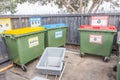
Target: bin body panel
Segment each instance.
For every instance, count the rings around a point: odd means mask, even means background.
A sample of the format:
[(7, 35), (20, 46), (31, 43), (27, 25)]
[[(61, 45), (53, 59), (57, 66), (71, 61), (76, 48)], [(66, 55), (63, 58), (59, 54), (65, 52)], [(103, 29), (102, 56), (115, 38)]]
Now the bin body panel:
[[(9, 36), (5, 37), (5, 38), (7, 45), (10, 58), (13, 62), (19, 65), (23, 65), (36, 58), (40, 56), (42, 53), (44, 49), (44, 32), (39, 32), (37, 33), (33, 33), (35, 34), (21, 36), (14, 39), (10, 38)], [(37, 39), (37, 43), (32, 43), (32, 39), (34, 42), (36, 38)]]
[(53, 47), (64, 46), (66, 43), (66, 32), (67, 28), (65, 27), (60, 27), (62, 28), (49, 29), (47, 30), (46, 35), (46, 47)]
[(117, 61), (118, 59), (117, 64), (117, 73), (116, 76), (117, 74), (116, 78), (118, 79), (115, 80), (120, 80), (120, 31), (118, 31), (117, 43), (118, 45), (119, 51), (119, 55)]
[[(114, 32), (107, 32), (95, 31), (83, 30), (79, 30), (80, 38), (80, 51), (85, 53), (98, 55), (103, 56), (110, 56), (111, 51), (112, 47), (113, 40), (114, 34)], [(98, 40), (99, 41), (94, 41), (94, 39), (91, 39), (94, 37), (97, 36)]]
[(3, 39), (1, 35), (0, 37), (0, 63), (2, 63), (8, 60), (9, 60), (8, 53), (6, 47), (6, 45), (4, 41), (4, 37)]
[(18, 49), (17, 42), (14, 38), (13, 40), (8, 37), (5, 37), (5, 39), (7, 46), (8, 53), (10, 60), (11, 60), (15, 63), (20, 62), (18, 61), (19, 59), (19, 54)]
[(119, 53), (119, 57), (117, 67), (117, 80), (120, 80), (120, 51)]

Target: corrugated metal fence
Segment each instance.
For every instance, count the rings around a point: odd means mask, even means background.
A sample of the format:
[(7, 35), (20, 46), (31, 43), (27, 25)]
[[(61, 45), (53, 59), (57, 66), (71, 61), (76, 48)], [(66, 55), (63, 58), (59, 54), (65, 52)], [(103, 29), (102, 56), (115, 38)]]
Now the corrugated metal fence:
[(32, 17), (41, 17), (42, 21), (42, 24), (49, 24), (60, 23), (64, 23), (68, 25), (67, 38), (67, 43), (72, 44), (80, 45), (79, 44), (79, 35), (77, 30), (80, 25), (85, 24), (89, 24), (90, 20), (90, 17), (93, 16), (108, 16), (109, 18), (109, 25), (113, 25), (117, 27), (118, 30), (120, 30), (119, 27), (120, 29), (119, 25), (120, 27), (120, 21), (119, 23), (120, 19), (120, 14), (89, 14), (85, 15), (75, 14), (66, 14), (60, 15), (56, 14), (58, 15), (0, 15), (0, 18), (4, 18), (8, 17), (6, 18), (11, 18), (12, 23), (12, 27), (13, 29), (18, 28), (29, 26), (29, 18)]

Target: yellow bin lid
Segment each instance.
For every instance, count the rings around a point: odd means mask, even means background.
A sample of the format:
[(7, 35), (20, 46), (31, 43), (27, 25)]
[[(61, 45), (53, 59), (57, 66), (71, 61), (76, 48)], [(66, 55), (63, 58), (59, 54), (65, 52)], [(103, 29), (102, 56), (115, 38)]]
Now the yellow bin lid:
[(46, 29), (42, 27), (24, 27), (26, 28), (22, 28), (11, 30), (7, 30), (2, 33), (5, 34), (9, 34), (18, 35), (28, 33), (39, 31), (42, 31)]

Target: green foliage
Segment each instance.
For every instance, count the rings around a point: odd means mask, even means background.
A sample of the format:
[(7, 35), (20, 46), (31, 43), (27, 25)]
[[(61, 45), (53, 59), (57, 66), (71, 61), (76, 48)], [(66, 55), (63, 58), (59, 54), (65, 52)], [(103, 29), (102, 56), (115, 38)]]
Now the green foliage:
[[(84, 0), (83, 2), (83, 6), (88, 6), (88, 3), (91, 1), (89, 0)], [(86, 1), (87, 4), (85, 4)]]
[[(0, 4), (5, 3), (3, 4), (10, 3), (6, 6), (7, 5), (0, 5), (0, 13), (4, 13), (8, 11), (9, 11), (13, 14), (17, 11), (15, 10), (18, 4), (22, 4), (26, 2), (28, 2), (32, 4), (35, 4), (37, 2), (41, 5), (47, 5), (49, 3), (55, 3), (53, 4), (58, 5), (59, 8), (63, 8), (64, 5), (63, 4), (60, 0), (6, 0), (8, 1), (4, 0), (0, 0)], [(80, 2), (78, 1), (80, 0), (65, 0), (69, 3), (70, 3), (71, 6), (76, 10), (78, 10)], [(87, 2), (90, 0), (86, 0)], [(84, 6), (84, 3), (83, 4)], [(69, 8), (69, 7), (68, 6), (68, 8)]]
[[(15, 10), (18, 4), (22, 4), (26, 2), (29, 2), (31, 4), (39, 3), (41, 5), (45, 5), (50, 4), (48, 3), (54, 4), (58, 6), (58, 8), (62, 8), (65, 7), (66, 9), (67, 10), (72, 12), (75, 11), (79, 11), (80, 5), (80, 0), (0, 0), (0, 13), (5, 13), (9, 11), (13, 14), (17, 11)], [(103, 1), (110, 2), (114, 5), (112, 6), (116, 6), (119, 7), (120, 5), (116, 2), (115, 2), (112, 0), (105, 0)], [(82, 1), (82, 6), (88, 6), (88, 5), (90, 1), (91, 0), (82, 0), (83, 2)], [(97, 6), (100, 0), (92, 0), (94, 4), (97, 4)], [(68, 4), (71, 6), (66, 5)], [(73, 7), (74, 9), (75, 10), (72, 9)]]
[(63, 8), (63, 6), (62, 2), (54, 2), (57, 6), (58, 4), (58, 8)]

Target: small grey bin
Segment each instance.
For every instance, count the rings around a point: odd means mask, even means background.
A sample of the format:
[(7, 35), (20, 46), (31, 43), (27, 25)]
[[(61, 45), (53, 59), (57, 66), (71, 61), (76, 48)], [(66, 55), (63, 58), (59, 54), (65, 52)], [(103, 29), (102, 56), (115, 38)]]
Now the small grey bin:
[(63, 65), (64, 61), (63, 63), (64, 59), (65, 51), (67, 49), (63, 48), (49, 47), (47, 47), (43, 53), (36, 67), (39, 71), (40, 69), (40, 73), (42, 74), (53, 75), (60, 75), (62, 71), (63, 67), (64, 63)]
[(45, 78), (40, 77), (36, 77), (30, 80), (50, 80)]

